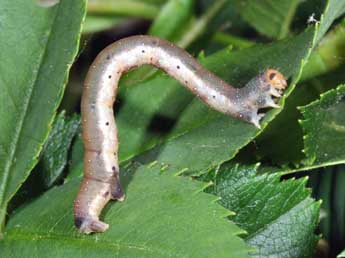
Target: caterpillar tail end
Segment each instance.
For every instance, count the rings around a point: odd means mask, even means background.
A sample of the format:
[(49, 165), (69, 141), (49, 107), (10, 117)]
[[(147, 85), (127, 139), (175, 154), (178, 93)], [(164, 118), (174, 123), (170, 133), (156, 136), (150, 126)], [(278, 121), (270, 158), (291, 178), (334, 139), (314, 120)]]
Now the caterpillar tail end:
[(109, 225), (108, 224), (98, 220), (90, 218), (80, 217), (75, 217), (74, 220), (75, 225), (81, 233), (89, 234), (93, 232), (105, 232), (109, 227)]

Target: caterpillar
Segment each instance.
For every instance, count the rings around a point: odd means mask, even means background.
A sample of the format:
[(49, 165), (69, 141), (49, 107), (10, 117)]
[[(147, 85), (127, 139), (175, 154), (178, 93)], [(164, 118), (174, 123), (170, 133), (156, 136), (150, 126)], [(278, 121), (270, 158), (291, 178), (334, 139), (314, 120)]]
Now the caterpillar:
[(103, 232), (107, 230), (109, 225), (99, 220), (99, 216), (104, 206), (111, 200), (124, 201), (125, 195), (120, 184), (119, 175), (117, 130), (114, 117), (113, 106), (117, 92), (119, 80), (122, 74), (132, 69), (145, 64), (150, 64), (164, 71), (183, 85), (213, 109), (251, 123), (260, 128), (259, 121), (265, 115), (258, 113), (258, 109), (268, 107), (279, 108), (274, 99), (281, 96), (282, 91), (287, 85), (285, 78), (279, 71), (272, 69), (265, 70), (252, 79), (242, 88), (234, 88), (203, 67), (189, 54), (184, 50), (163, 39), (150, 36), (132, 36), (118, 41), (110, 45), (100, 52), (92, 64), (87, 74), (82, 95), (81, 111), (82, 115), (82, 136), (85, 149), (84, 164), (84, 176), (74, 204), (74, 224), (82, 233)]

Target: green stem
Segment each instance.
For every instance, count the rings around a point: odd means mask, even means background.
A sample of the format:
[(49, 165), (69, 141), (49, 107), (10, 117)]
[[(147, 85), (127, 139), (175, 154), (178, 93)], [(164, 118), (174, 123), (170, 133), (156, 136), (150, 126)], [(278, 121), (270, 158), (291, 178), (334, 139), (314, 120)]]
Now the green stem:
[(296, 12), (297, 7), (300, 1), (296, 0), (294, 0), (290, 2), (289, 8), (287, 11), (287, 15), (286, 15), (279, 32), (278, 39), (280, 39), (284, 38), (289, 34), (290, 28), (291, 23), (294, 16)]
[(6, 212), (6, 208), (0, 208), (0, 242), (3, 238), (3, 233), (5, 224)]
[(104, 30), (109, 29), (121, 23), (126, 19), (124, 18), (119, 17), (103, 16), (98, 16), (88, 15), (85, 20), (84, 22), (83, 29), (83, 34), (87, 34), (94, 33)]
[(213, 38), (214, 42), (215, 41), (222, 44), (227, 45), (231, 45), (235, 47), (240, 49), (247, 48), (254, 45), (255, 43), (253, 42), (240, 37), (236, 36), (221, 32), (216, 32)]
[(143, 2), (156, 5), (162, 5), (168, 1), (166, 0), (141, 0), (141, 2)]
[(100, 1), (89, 1), (88, 6), (88, 13), (96, 15), (113, 15), (132, 16), (145, 18), (149, 19), (153, 19), (157, 16), (159, 12), (159, 8), (155, 5), (133, 0), (124, 0), (108, 1), (104, 0)]
[(195, 20), (186, 31), (182, 37), (177, 43), (180, 47), (185, 48), (189, 45), (205, 31), (208, 25), (208, 24), (221, 9), (226, 2), (226, 0), (218, 0), (198, 19)]

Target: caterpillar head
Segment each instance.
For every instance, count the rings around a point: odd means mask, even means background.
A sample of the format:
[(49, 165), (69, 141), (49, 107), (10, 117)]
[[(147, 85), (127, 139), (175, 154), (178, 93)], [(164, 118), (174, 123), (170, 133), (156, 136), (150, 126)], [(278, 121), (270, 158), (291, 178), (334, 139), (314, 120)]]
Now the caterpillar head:
[(246, 105), (241, 112), (242, 119), (247, 121), (253, 124), (260, 129), (259, 121), (264, 117), (264, 113), (257, 114), (259, 109), (268, 107), (275, 108), (281, 107), (276, 103), (277, 99), (281, 97), (283, 90), (287, 87), (287, 83), (285, 78), (282, 73), (276, 70), (272, 69), (267, 69), (267, 70), (255, 77), (241, 90), (243, 99), (246, 99)]
[(274, 88), (278, 90), (282, 90), (286, 88), (287, 87), (287, 83), (285, 77), (278, 71), (273, 69), (269, 69), (265, 71), (265, 78), (268, 83)]

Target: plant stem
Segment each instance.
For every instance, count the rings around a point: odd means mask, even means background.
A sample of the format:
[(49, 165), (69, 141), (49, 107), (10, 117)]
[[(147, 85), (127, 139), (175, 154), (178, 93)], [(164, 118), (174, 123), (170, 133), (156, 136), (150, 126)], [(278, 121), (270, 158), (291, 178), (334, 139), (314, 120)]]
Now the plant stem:
[(247, 48), (254, 45), (255, 43), (253, 42), (240, 37), (236, 36), (221, 32), (216, 32), (213, 38), (214, 42), (215, 41), (222, 44), (227, 45), (231, 45), (235, 47), (240, 49)]
[(282, 24), (281, 25), (280, 31), (278, 35), (278, 39), (280, 39), (284, 38), (289, 34), (290, 30), (290, 26), (293, 18), (296, 12), (297, 7), (300, 2), (301, 1), (296, 0), (292, 0), (290, 3), (289, 9), (286, 11), (287, 15), (286, 15), (284, 20)]
[(214, 3), (200, 18), (193, 21), (189, 28), (185, 31), (187, 31), (177, 43), (180, 47), (184, 48), (188, 46), (189, 45), (204, 32), (208, 25), (208, 24), (220, 10), (222, 7), (226, 2), (226, 0), (219, 0)]
[(1, 207), (0, 210), (0, 242), (3, 238), (3, 233), (5, 222), (6, 212), (6, 208)]
[(88, 14), (107, 15), (113, 15), (132, 16), (145, 18), (152, 19), (157, 16), (159, 12), (159, 8), (155, 5), (133, 0), (116, 0), (118, 1), (92, 0), (94, 1), (89, 1), (88, 6)]

